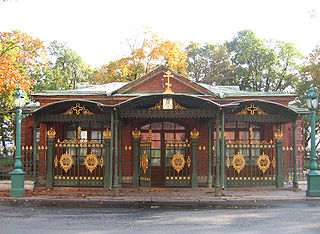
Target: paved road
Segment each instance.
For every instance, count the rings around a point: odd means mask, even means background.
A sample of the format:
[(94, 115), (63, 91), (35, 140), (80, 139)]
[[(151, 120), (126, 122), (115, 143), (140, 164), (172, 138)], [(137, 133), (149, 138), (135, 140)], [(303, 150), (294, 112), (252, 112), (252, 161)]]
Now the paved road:
[(29, 202), (22, 204), (10, 204), (3, 202), (0, 203), (0, 233), (111, 233), (320, 233), (320, 201), (307, 201), (305, 202), (285, 202), (257, 203), (256, 206), (247, 206), (241, 207), (237, 204), (233, 204), (227, 207), (200, 209), (170, 208), (160, 208), (156, 207), (148, 208), (133, 208), (129, 209), (121, 208), (101, 208), (79, 207), (60, 207), (56, 206), (44, 207)]

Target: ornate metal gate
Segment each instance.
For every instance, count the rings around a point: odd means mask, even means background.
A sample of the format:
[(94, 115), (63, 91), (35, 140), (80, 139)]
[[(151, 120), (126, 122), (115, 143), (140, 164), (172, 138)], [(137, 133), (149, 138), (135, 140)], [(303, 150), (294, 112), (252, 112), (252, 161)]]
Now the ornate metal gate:
[(59, 139), (55, 145), (54, 171), (53, 182), (54, 186), (103, 186), (104, 144), (101, 144), (94, 141), (90, 141), (83, 139), (73, 139), (69, 140), (65, 140), (60, 143)]
[(191, 180), (190, 173), (191, 169), (190, 146), (188, 139), (184, 141), (180, 140), (170, 140), (166, 141), (165, 156), (165, 186), (191, 186)]
[(151, 187), (151, 142), (148, 138), (147, 140), (142, 140), (140, 144), (139, 166), (139, 176), (140, 186), (147, 187)]
[(228, 142), (226, 145), (226, 183), (228, 187), (237, 186), (241, 186), (276, 185), (276, 145), (273, 141), (268, 142), (264, 141), (260, 142), (259, 140), (246, 140), (234, 143)]

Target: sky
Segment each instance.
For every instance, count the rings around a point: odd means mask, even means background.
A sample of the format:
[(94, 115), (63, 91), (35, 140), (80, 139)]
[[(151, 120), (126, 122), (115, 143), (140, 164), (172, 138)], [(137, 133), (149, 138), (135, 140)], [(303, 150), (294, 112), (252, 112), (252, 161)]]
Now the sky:
[(145, 26), (151, 27), (153, 32), (161, 34), (164, 38), (174, 41), (180, 41), (186, 45), (192, 41), (202, 43), (218, 44), (232, 39), (240, 31), (246, 29), (253, 30), (260, 39), (271, 39), (294, 43), (304, 55), (308, 55), (320, 42), (320, 0), (198, 0), (194, 1), (188, 0), (164, 0), (160, 1), (148, 0), (5, 0), (0, 0), (0, 31), (19, 30), (42, 40), (47, 45), (54, 40), (65, 42), (80, 55), (85, 62), (93, 67), (97, 67), (124, 56), (127, 50), (126, 39), (135, 37), (138, 31)]

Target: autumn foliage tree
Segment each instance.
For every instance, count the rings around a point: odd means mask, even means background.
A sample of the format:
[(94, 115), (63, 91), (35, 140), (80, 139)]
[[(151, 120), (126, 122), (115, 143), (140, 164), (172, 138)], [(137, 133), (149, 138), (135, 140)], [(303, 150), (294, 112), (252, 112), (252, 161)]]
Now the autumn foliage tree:
[(25, 92), (28, 92), (34, 84), (32, 77), (32, 73), (36, 71), (38, 68), (46, 63), (46, 53), (42, 41), (35, 39), (27, 34), (19, 31), (14, 31), (10, 32), (0, 32), (0, 105), (1, 110), (0, 121), (1, 125), (0, 136), (3, 143), (8, 135), (4, 129), (9, 129), (9, 120), (10, 118), (6, 111), (12, 108), (12, 94), (16, 89), (20, 85)]
[(135, 40), (127, 40), (130, 51), (130, 55), (108, 63), (109, 64), (104, 65), (98, 69), (96, 75), (89, 81), (94, 84), (99, 84), (120, 81), (130, 81), (138, 78), (146, 74), (157, 66), (160, 65), (165, 65), (177, 72), (185, 76), (189, 75), (186, 71), (188, 56), (182, 44), (181, 43), (163, 39), (156, 33), (144, 32), (144, 38), (140, 44)]

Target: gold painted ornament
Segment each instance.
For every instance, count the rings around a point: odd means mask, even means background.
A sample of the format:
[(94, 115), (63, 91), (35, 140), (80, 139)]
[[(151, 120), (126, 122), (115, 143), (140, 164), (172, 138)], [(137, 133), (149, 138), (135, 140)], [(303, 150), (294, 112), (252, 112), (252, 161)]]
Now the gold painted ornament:
[(70, 154), (66, 153), (64, 154), (62, 154), (60, 160), (59, 160), (61, 168), (67, 173), (70, 168), (72, 167), (73, 161), (72, 156)]
[(141, 155), (140, 162), (140, 166), (143, 170), (143, 171), (145, 175), (148, 168), (148, 164), (149, 162), (148, 155), (146, 153), (146, 151), (143, 151), (145, 152)]
[(232, 164), (235, 170), (239, 173), (240, 173), (243, 168), (244, 168), (246, 163), (243, 155), (238, 152), (238, 153), (234, 155), (232, 162)]
[(85, 159), (85, 163), (86, 167), (90, 172), (91, 174), (93, 170), (96, 169), (96, 168), (98, 164), (98, 160), (96, 155), (92, 153), (91, 153), (87, 155)]
[(265, 173), (270, 166), (270, 161), (269, 156), (264, 153), (263, 153), (258, 157), (257, 164), (260, 170), (264, 173)]
[(177, 172), (178, 173), (183, 169), (185, 164), (185, 160), (182, 154), (178, 152), (178, 153), (173, 155), (173, 157), (171, 161), (173, 167)]

